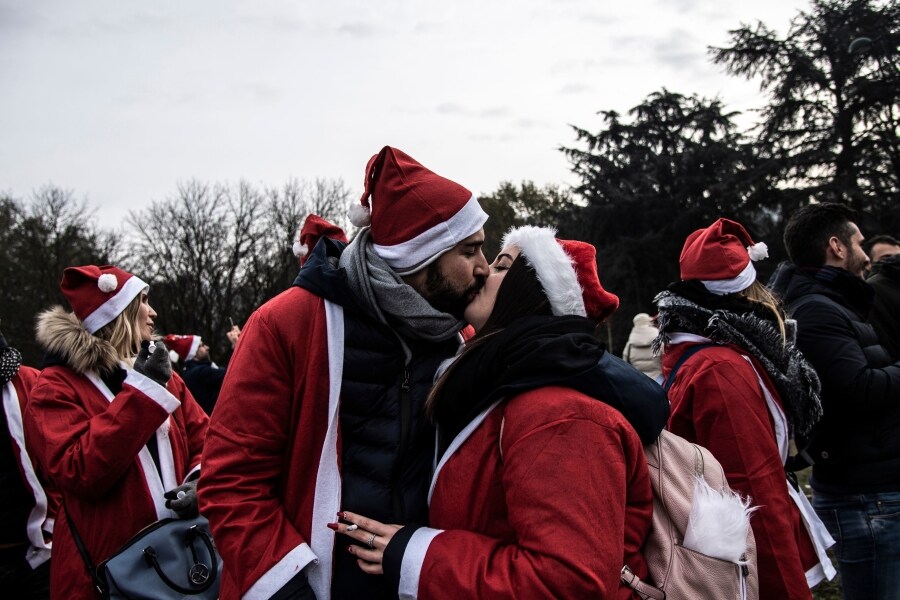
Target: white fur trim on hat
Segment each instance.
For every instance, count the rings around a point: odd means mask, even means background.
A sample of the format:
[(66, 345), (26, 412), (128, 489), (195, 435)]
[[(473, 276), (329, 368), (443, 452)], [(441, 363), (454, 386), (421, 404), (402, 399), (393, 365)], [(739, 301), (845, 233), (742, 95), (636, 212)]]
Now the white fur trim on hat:
[(169, 354), (170, 362), (178, 364), (177, 363), (179, 362), (180, 358), (178, 354), (175, 350), (169, 350)]
[(745, 290), (756, 280), (757, 274), (752, 261), (748, 261), (747, 265), (739, 275), (733, 279), (721, 280), (701, 280), (701, 282), (706, 288), (710, 292), (717, 295), (725, 295), (739, 292)]
[(308, 250), (306, 245), (299, 242), (298, 240), (293, 243), (292, 250), (294, 255), (299, 258), (308, 255)]
[(524, 226), (509, 230), (504, 237), (502, 244), (504, 248), (513, 245), (517, 246), (528, 262), (535, 270), (538, 279), (549, 300), (554, 315), (569, 315), (586, 316), (582, 290), (570, 258), (556, 240), (556, 230), (551, 227)]
[[(148, 284), (135, 275), (127, 279), (125, 283), (117, 293), (84, 319), (83, 324), (86, 330), (92, 334), (116, 318), (136, 296), (149, 288)], [(98, 285), (100, 280), (105, 274), (98, 277)]]
[(198, 349), (202, 342), (201, 336), (197, 335), (192, 336), (192, 341), (191, 346), (186, 356), (186, 360), (192, 360), (196, 355)]
[(392, 246), (373, 245), (375, 252), (390, 265), (398, 275), (407, 275), (422, 269), (463, 240), (477, 232), (484, 224), (488, 217), (473, 195), (466, 204), (448, 220), (440, 223), (409, 240)]

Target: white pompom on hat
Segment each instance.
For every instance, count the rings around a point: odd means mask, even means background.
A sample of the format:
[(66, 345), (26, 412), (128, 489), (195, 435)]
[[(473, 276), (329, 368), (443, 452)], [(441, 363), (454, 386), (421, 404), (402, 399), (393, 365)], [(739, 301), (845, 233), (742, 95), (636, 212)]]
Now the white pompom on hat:
[(756, 271), (752, 263), (768, 257), (768, 250), (765, 243), (755, 243), (741, 224), (725, 218), (720, 218), (708, 227), (694, 231), (686, 240), (680, 256), (680, 271), (682, 280), (699, 280), (712, 294), (725, 295), (746, 290), (756, 279)]
[(411, 274), (425, 267), (463, 240), (479, 231), (488, 217), (473, 194), (461, 185), (434, 173), (400, 150), (387, 146), (368, 161), (365, 178), (365, 190), (358, 204), (351, 208), (351, 222), (358, 226), (370, 225), (370, 233), (374, 251), (399, 275)]
[(61, 282), (60, 288), (78, 318), (91, 335), (115, 319), (132, 301), (137, 296), (149, 288), (148, 284), (132, 274), (111, 265), (96, 266), (89, 265), (65, 268)]

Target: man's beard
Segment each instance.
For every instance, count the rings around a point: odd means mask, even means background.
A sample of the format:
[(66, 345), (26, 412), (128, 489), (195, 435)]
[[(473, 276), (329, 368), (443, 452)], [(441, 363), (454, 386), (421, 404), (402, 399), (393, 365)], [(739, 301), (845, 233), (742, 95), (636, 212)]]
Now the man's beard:
[(473, 284), (462, 291), (455, 289), (446, 278), (436, 263), (433, 263), (427, 267), (424, 298), (436, 309), (450, 314), (458, 319), (462, 319), (465, 309), (484, 284), (484, 277), (476, 276)]
[(852, 256), (848, 262), (846, 270), (850, 271), (854, 276), (859, 277), (865, 278), (865, 272), (866, 260), (861, 258), (858, 259)]

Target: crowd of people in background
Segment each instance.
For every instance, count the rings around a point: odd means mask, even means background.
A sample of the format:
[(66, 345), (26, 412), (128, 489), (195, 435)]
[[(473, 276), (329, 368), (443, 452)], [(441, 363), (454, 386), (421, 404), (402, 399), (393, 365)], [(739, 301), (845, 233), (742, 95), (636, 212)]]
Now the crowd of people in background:
[[(896, 598), (900, 581), (900, 241), (885, 234), (865, 240), (853, 211), (841, 204), (811, 203), (791, 214), (783, 238), (789, 258), (764, 286), (754, 266), (768, 251), (742, 224), (723, 217), (689, 235), (677, 260), (681, 276), (638, 313), (620, 361), (598, 339), (595, 332), (620, 303), (599, 281), (597, 249), (584, 242), (559, 239), (554, 228), (525, 226), (507, 231), (499, 254), (489, 263), (482, 252), (487, 215), (469, 189), (432, 171), (399, 149), (385, 146), (365, 167), (365, 193), (352, 210), (356, 236), (313, 214), (298, 229), (293, 249), (299, 263), (295, 283), (226, 333), (232, 349), (218, 367), (199, 334), (158, 334), (147, 282), (113, 265), (71, 266), (62, 273), (61, 290), (69, 305), (46, 308), (37, 319), (36, 338), (47, 353), (39, 370), (27, 365), (0, 334), (0, 376), (5, 424), (0, 451), (0, 589), (16, 598), (97, 599), (91, 566), (114, 554), (133, 534), (161, 519), (205, 515), (223, 561), (219, 597), (277, 600), (431, 598), (635, 598), (622, 579), (623, 564), (643, 580), (650, 574), (641, 549), (652, 523), (654, 499), (644, 448), (665, 429), (710, 450), (723, 467), (729, 485), (751, 505), (758, 598), (810, 599), (814, 585), (837, 574), (827, 551), (832, 546), (845, 598)], [(797, 483), (796, 472), (810, 467), (812, 503)]]

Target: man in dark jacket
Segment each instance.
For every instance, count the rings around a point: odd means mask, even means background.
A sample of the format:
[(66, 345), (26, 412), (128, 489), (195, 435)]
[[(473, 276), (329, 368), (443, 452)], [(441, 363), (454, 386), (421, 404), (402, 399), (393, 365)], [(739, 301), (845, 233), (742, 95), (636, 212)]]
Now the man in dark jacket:
[(893, 237), (888, 235), (877, 235), (865, 241), (864, 248), (873, 265), (887, 258), (900, 255), (900, 241)]
[(816, 369), (821, 379), (824, 416), (808, 441), (798, 440), (804, 455), (812, 464), (813, 506), (838, 543), (837, 553), (845, 599), (894, 597), (900, 586), (900, 401), (900, 363), (893, 362), (866, 318), (872, 303), (873, 290), (862, 278), (869, 261), (861, 246), (863, 237), (855, 223), (855, 212), (840, 204), (811, 204), (796, 211), (785, 226), (784, 241), (791, 263), (780, 270), (773, 282), (774, 291), (782, 297), (798, 324), (797, 345)]
[(867, 282), (875, 289), (875, 299), (869, 319), (876, 331), (882, 344), (887, 350), (893, 360), (900, 360), (900, 241), (888, 235), (880, 235), (868, 240), (867, 251), (873, 263)]

